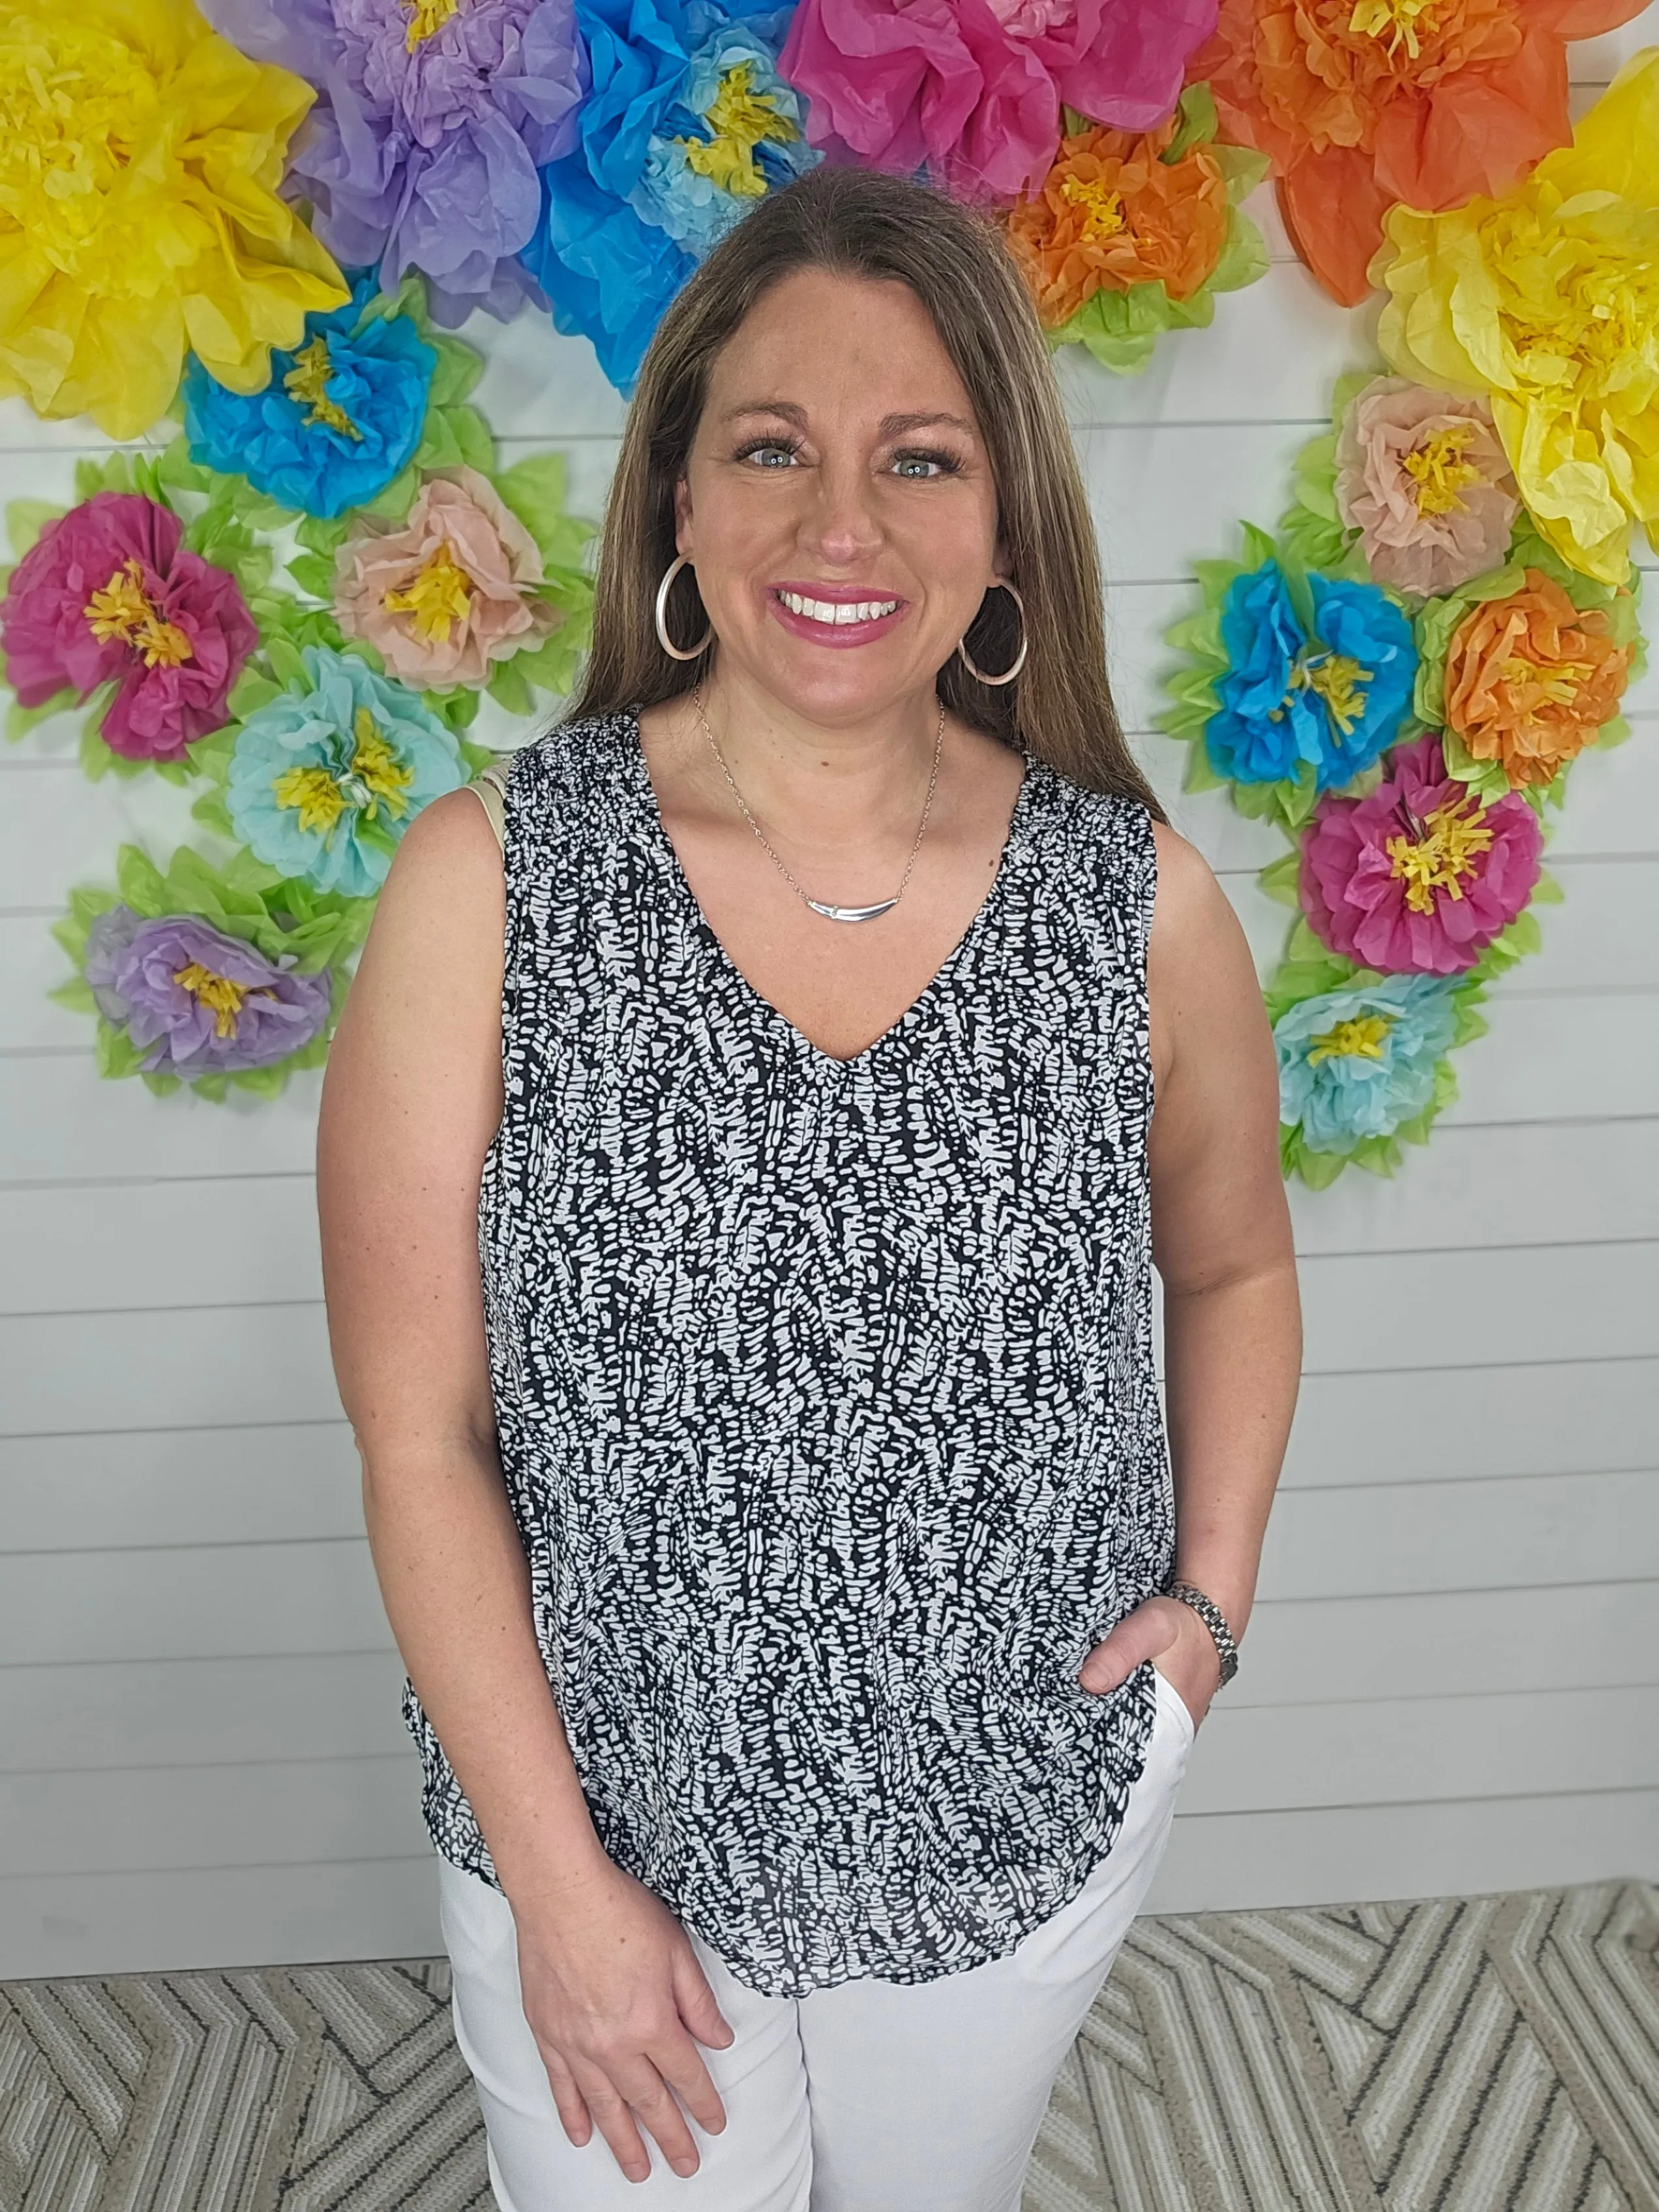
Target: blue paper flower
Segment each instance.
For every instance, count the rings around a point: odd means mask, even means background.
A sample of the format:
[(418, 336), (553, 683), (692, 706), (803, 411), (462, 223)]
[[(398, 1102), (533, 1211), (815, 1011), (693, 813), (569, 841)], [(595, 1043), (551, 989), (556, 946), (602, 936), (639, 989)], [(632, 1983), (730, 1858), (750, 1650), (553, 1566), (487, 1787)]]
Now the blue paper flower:
[(210, 377), (192, 355), (183, 383), (185, 429), (192, 460), (225, 473), (244, 475), (259, 492), (314, 516), (331, 518), (373, 499), (405, 468), (421, 445), (436, 355), (406, 315), (376, 316), (358, 325), (377, 288), (373, 273), (359, 273), (349, 304), (328, 314), (307, 317), (305, 343), (292, 353), (273, 351), (271, 380), (264, 391), (247, 396), (230, 392)]
[(580, 113), (578, 150), (542, 170), (542, 220), (520, 258), (548, 298), (558, 329), (590, 338), (607, 376), (624, 392), (631, 392), (643, 354), (665, 308), (701, 258), (755, 200), (818, 158), (802, 139), (799, 100), (777, 75), (775, 58), (792, 10), (716, 5), (703, 0), (575, 0), (577, 21), (588, 49), (592, 88)]
[(454, 734), (404, 688), (380, 676), (355, 657), (313, 646), (301, 653), (313, 689), (291, 688), (250, 716), (235, 739), (228, 769), (228, 805), (236, 834), (262, 861), (327, 890), (355, 897), (370, 895), (384, 882), (397, 843), (410, 821), (430, 801), (468, 780)]
[(1311, 632), (1297, 614), (1289, 581), (1277, 561), (1270, 561), (1233, 580), (1222, 602), (1221, 635), (1230, 666), (1215, 684), (1220, 705), (1206, 726), (1206, 744), (1214, 773), (1243, 784), (1294, 780), (1304, 764), (1311, 765), (1317, 790), (1345, 787), (1393, 743), (1410, 708), (1418, 662), (1412, 628), (1404, 612), (1376, 586), (1309, 575), (1314, 618)]
[(1304, 1143), (1316, 1152), (1347, 1153), (1367, 1138), (1388, 1137), (1432, 1103), (1437, 1062), (1451, 1046), (1455, 1033), (1457, 978), (1393, 975), (1370, 985), (1335, 990), (1297, 1003), (1282, 1016), (1273, 1028), (1279, 1075), (1281, 1121), (1301, 1128)]

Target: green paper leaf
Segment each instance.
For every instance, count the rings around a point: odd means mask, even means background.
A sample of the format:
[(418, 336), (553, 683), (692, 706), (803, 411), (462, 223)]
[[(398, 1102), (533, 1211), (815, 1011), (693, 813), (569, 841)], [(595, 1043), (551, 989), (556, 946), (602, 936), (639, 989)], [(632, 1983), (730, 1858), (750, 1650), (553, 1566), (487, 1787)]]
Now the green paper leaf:
[(59, 519), (66, 511), (59, 503), (29, 498), (19, 498), (8, 502), (5, 508), (5, 521), (12, 554), (19, 561), (33, 548), (47, 523)]
[(265, 656), (279, 684), (285, 689), (309, 691), (312, 688), (311, 678), (299, 650), (283, 635), (268, 637), (264, 644)]
[(1192, 145), (1213, 141), (1218, 127), (1215, 100), (1206, 82), (1198, 82), (1185, 86), (1176, 108), (1176, 130), (1170, 145), (1160, 157), (1164, 163), (1172, 165), (1178, 161)]
[(298, 585), (314, 598), (325, 603), (331, 600), (335, 578), (335, 569), (332, 559), (318, 554), (299, 553), (289, 562), (289, 573)]

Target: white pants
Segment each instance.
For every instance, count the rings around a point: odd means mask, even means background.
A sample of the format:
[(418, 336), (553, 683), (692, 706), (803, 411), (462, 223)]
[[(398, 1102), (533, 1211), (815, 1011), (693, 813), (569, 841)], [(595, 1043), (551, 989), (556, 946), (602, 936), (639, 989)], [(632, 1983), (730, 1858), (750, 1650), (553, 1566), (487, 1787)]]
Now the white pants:
[(440, 1859), (441, 1927), (453, 1970), (453, 2011), (459, 2046), (475, 2078), (487, 2132), (489, 2172), (501, 2212), (621, 2212), (621, 2207), (683, 2206), (685, 2212), (1017, 2212), (1025, 2167), (1056, 2075), (1148, 1890), (1162, 1853), (1194, 1733), (1191, 1715), (1174, 1686), (1157, 1668), (1157, 1718), (1143, 1773), (1133, 1790), (1119, 1837), (1079, 1894), (1000, 1960), (917, 1985), (859, 1978), (793, 2000), (760, 1996), (739, 1983), (700, 1937), (690, 1938), (734, 2040), (724, 2049), (699, 2046), (727, 2114), (725, 2130), (713, 2136), (686, 2115), (702, 2163), (691, 2177), (677, 2176), (642, 2129), (653, 2169), (645, 2181), (629, 2182), (598, 2129), (580, 2148), (566, 2136), (520, 1997), (514, 1922), (505, 1897), (480, 1879)]

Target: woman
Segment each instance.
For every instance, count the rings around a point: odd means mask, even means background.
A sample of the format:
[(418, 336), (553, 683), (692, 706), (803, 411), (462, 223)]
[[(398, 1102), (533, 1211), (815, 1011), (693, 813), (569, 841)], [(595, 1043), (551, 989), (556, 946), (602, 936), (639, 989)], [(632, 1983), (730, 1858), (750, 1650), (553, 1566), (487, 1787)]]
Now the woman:
[[(571, 719), (513, 757), (498, 834), (471, 791), (428, 805), (401, 843), (330, 1060), (319, 1150), (328, 1304), (340, 1387), (362, 1455), (368, 1528), (423, 1760), (460, 2045), (477, 2080), (501, 2212), (574, 2212), (660, 2198), (749, 2212), (1011, 2212), (1053, 2079), (1152, 1880), (1192, 1738), (1246, 1623), (1300, 1350), (1269, 1036), (1243, 936), (1203, 861), (1166, 827), (1117, 730), (1103, 665), (1099, 574), (1083, 495), (1040, 331), (994, 230), (910, 183), (822, 169), (759, 205), (704, 264), (665, 317), (641, 374), (608, 509), (591, 666)], [(1152, 1370), (1151, 1261), (1164, 1277), (1171, 1481)]]

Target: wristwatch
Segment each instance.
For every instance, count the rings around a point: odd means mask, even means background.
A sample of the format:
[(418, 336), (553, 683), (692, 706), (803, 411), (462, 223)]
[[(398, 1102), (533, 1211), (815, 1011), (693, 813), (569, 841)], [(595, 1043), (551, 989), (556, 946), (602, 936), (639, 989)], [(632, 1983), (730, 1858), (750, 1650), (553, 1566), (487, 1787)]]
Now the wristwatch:
[(1186, 1602), (1205, 1621), (1217, 1646), (1221, 1663), (1220, 1683), (1224, 1686), (1230, 1681), (1238, 1668), (1237, 1649), (1222, 1613), (1211, 1599), (1194, 1585), (1172, 1577), (1165, 1584), (1163, 1594)]

